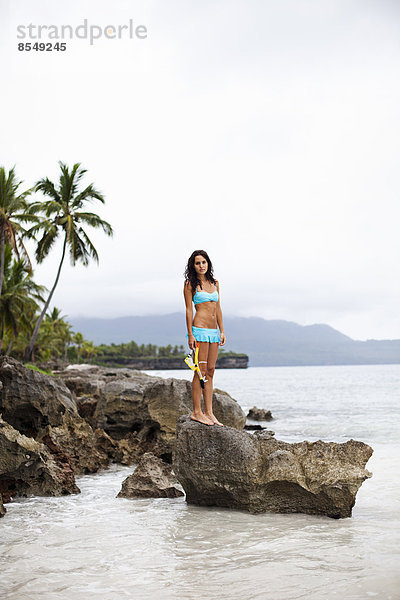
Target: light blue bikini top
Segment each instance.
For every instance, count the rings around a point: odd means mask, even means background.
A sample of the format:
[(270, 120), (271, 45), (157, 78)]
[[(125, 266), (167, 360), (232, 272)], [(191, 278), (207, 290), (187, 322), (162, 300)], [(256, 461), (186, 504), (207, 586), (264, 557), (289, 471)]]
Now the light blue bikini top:
[(202, 303), (212, 301), (218, 302), (218, 293), (219, 292), (215, 291), (211, 293), (203, 291), (198, 292), (196, 287), (196, 291), (193, 297), (193, 303), (196, 305), (200, 303)]

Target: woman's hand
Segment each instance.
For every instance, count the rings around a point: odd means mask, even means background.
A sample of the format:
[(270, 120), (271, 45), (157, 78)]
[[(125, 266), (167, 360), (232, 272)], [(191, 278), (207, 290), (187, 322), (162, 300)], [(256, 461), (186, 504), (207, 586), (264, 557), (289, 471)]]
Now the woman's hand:
[(219, 344), (221, 346), (225, 345), (226, 341), (226, 337), (224, 332), (221, 332), (220, 335), (221, 340)]
[(193, 335), (191, 334), (189, 335), (188, 336), (188, 343), (189, 347), (191, 350), (195, 350), (196, 346), (196, 341)]

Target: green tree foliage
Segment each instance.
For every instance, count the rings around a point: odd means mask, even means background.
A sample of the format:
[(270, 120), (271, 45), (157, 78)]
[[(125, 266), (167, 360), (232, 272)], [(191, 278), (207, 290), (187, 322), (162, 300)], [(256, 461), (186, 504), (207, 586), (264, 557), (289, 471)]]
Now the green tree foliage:
[(118, 359), (137, 358), (163, 358), (184, 357), (185, 353), (185, 349), (183, 345), (178, 346), (176, 345), (158, 346), (154, 344), (143, 344), (139, 345), (133, 341), (119, 344), (112, 343), (108, 345), (102, 344), (98, 346), (98, 359), (105, 358), (109, 360), (113, 359), (118, 363)]
[(31, 330), (31, 323), (30, 318), (39, 308), (39, 304), (44, 301), (42, 296), (46, 288), (35, 283), (33, 280), (31, 271), (27, 265), (25, 259), (12, 259), (12, 249), (9, 244), (5, 244), (4, 255), (3, 288), (0, 297), (0, 353), (4, 344), (7, 348), (7, 354), (10, 354), (12, 348), (19, 334), (28, 334)]
[(25, 231), (20, 223), (35, 219), (29, 214), (28, 205), (26, 199), (32, 190), (27, 190), (21, 193), (17, 192), (22, 183), (21, 181), (17, 181), (14, 167), (7, 174), (4, 167), (0, 167), (0, 296), (2, 291), (5, 263), (5, 250), (7, 243), (18, 258), (20, 257), (19, 250), (22, 250), (22, 256), (31, 270), (31, 266), (29, 257), (22, 240), (22, 235)]
[(83, 334), (79, 332), (73, 336), (72, 340), (77, 349), (77, 362), (79, 363), (81, 359), (81, 350), (83, 345), (85, 341)]
[(61, 175), (57, 186), (47, 178), (38, 181), (34, 190), (43, 194), (46, 199), (30, 204), (30, 212), (37, 217), (37, 222), (28, 230), (27, 235), (34, 238), (39, 237), (35, 253), (36, 260), (40, 264), (48, 255), (60, 234), (63, 239), (62, 253), (55, 281), (36, 323), (31, 339), (25, 353), (25, 361), (31, 357), (39, 329), (49, 306), (58, 282), (67, 251), (73, 266), (79, 261), (86, 267), (92, 257), (98, 263), (98, 253), (83, 226), (102, 229), (107, 235), (111, 236), (113, 232), (111, 225), (102, 219), (96, 214), (85, 210), (84, 205), (95, 200), (104, 203), (103, 195), (91, 184), (81, 189), (82, 178), (86, 172), (78, 163), (74, 164), (71, 170), (64, 163), (60, 162)]
[(89, 360), (90, 361), (95, 357), (97, 356), (99, 352), (97, 347), (96, 347), (92, 341), (85, 340), (82, 345), (82, 356), (85, 360)]
[(41, 360), (46, 361), (51, 359), (66, 358), (67, 354), (67, 350), (73, 339), (72, 326), (66, 321), (66, 317), (61, 315), (61, 312), (58, 308), (54, 307), (51, 313), (45, 315), (44, 319), (37, 338), (37, 348), (38, 346), (37, 357)]

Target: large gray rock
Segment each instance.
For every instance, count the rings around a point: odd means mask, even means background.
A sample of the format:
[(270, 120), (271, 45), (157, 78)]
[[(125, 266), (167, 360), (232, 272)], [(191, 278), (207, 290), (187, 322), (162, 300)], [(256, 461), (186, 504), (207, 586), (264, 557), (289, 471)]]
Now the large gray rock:
[(11, 357), (0, 357), (0, 381), (3, 387), (0, 397), (0, 410), (5, 421), (11, 425), (22, 434), (33, 438), (37, 441), (45, 444), (53, 455), (54, 459), (62, 463), (69, 460), (76, 473), (90, 473), (106, 466), (111, 462), (111, 457), (103, 448), (91, 426), (78, 413), (75, 397), (62, 380), (27, 368)]
[(97, 472), (99, 469), (107, 467), (118, 453), (117, 446), (113, 455), (103, 445), (103, 440), (107, 434), (104, 432), (93, 431), (92, 427), (82, 418), (77, 413), (74, 416), (66, 415), (62, 425), (58, 427), (47, 427), (47, 429), (41, 431), (37, 438), (48, 446), (50, 450), (56, 454), (61, 451), (67, 455), (71, 463), (76, 474), (84, 474)]
[[(49, 376), (27, 368), (13, 358), (0, 357), (0, 385), (5, 384), (0, 399), (0, 409), (5, 420), (20, 432), (47, 445), (56, 460), (69, 460), (76, 473), (89, 473), (105, 467), (112, 461), (128, 464), (136, 462), (143, 453), (149, 451), (170, 462), (176, 435), (176, 421), (179, 415), (191, 413), (192, 406), (190, 382), (174, 379), (164, 379), (129, 369), (79, 365), (57, 372), (55, 376)], [(234, 427), (242, 428), (245, 423), (245, 415), (236, 401), (224, 392), (215, 389), (214, 400), (215, 415), (223, 422)]]
[(69, 390), (63, 381), (32, 370), (25, 367), (18, 361), (10, 357), (4, 356), (0, 358), (0, 380), (4, 386), (0, 398), (0, 410), (4, 420), (22, 433), (30, 437), (36, 437), (39, 431), (48, 426), (56, 427), (62, 425), (66, 414), (77, 415), (76, 403)]
[(151, 453), (144, 453), (141, 458), (134, 473), (124, 480), (122, 484), (122, 488), (117, 497), (134, 498), (164, 497), (169, 498), (174, 498), (185, 495), (177, 486), (178, 482), (172, 473), (171, 465), (164, 462), (158, 457)]
[(13, 496), (29, 496), (33, 495), (56, 496), (80, 492), (76, 485), (72, 467), (68, 459), (57, 461), (47, 446), (21, 434), (0, 417), (0, 494), (6, 502)]
[[(170, 461), (176, 438), (176, 423), (179, 416), (190, 413), (192, 409), (191, 382), (172, 378), (164, 379), (135, 373), (131, 376), (113, 380), (103, 386), (93, 418), (96, 426), (104, 430), (113, 438), (121, 441), (129, 436), (137, 455), (149, 451)], [(231, 426), (242, 429), (246, 421), (246, 417), (239, 404), (226, 392), (215, 390), (213, 398), (214, 411), (217, 418)]]
[(141, 379), (146, 378), (148, 379), (152, 377), (138, 371), (127, 368), (115, 368), (81, 364), (82, 365), (71, 365), (64, 370), (56, 372), (62, 379), (70, 390), (78, 397), (85, 396), (96, 398), (100, 397), (100, 391), (104, 384), (109, 382), (126, 378), (137, 378)]
[(209, 426), (194, 422), (186, 417), (180, 417), (177, 424), (177, 437), (173, 463), (175, 474), (185, 490), (187, 503), (243, 509), (255, 513), (270, 511), (285, 513), (300, 512), (310, 514), (324, 515), (335, 518), (351, 516), (357, 491), (365, 479), (372, 475), (364, 468), (374, 450), (363, 442), (352, 440), (344, 443), (304, 441), (292, 444), (276, 440), (267, 432), (251, 434), (229, 427)]

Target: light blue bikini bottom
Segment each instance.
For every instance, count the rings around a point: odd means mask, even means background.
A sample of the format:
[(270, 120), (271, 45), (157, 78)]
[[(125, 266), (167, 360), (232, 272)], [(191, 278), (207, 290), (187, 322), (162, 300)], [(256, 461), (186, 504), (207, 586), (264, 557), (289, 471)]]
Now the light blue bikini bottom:
[[(193, 335), (196, 341), (203, 342), (216, 343), (221, 341), (220, 335), (218, 329), (206, 328), (201, 328), (192, 326)], [(185, 336), (188, 337), (188, 335)]]

